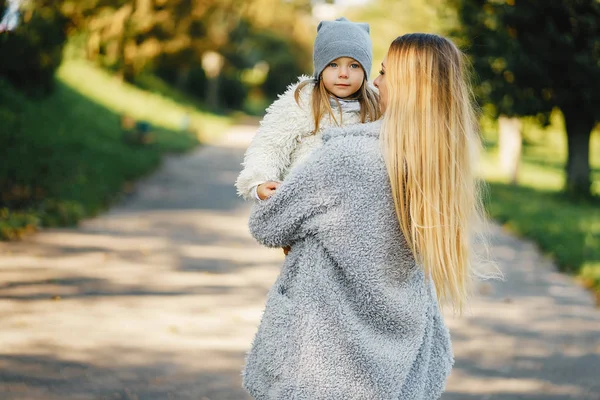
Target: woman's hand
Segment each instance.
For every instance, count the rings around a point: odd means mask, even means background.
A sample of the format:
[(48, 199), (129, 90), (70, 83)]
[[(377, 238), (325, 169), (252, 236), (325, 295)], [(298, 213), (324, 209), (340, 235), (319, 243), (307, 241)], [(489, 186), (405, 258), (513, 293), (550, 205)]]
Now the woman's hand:
[(274, 195), (277, 189), (280, 185), (280, 183), (278, 182), (272, 181), (268, 181), (258, 185), (257, 189), (257, 193), (259, 197), (261, 200), (265, 200)]

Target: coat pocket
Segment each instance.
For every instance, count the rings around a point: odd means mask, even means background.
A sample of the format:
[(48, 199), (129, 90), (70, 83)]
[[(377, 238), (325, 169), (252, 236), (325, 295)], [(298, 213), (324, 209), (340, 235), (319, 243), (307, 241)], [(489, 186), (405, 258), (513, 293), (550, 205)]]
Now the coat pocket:
[(281, 273), (275, 283), (275, 292), (290, 299), (293, 295), (289, 292), (293, 290), (294, 284), (298, 274), (300, 259), (302, 252), (301, 247), (303, 247), (303, 243), (299, 242), (292, 246), (291, 250), (287, 253), (286, 259), (282, 267)]

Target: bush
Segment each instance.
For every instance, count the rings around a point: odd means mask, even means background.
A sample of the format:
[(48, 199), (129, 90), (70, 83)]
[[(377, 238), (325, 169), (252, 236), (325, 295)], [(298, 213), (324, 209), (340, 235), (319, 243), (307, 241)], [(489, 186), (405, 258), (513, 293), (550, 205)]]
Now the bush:
[(41, 218), (42, 225), (46, 227), (71, 226), (75, 226), (86, 215), (84, 207), (80, 204), (78, 202), (65, 200), (46, 199), (42, 203), (39, 210), (39, 214)]
[[(153, 170), (159, 164), (163, 153), (185, 151), (198, 144), (198, 137), (193, 134), (166, 127), (166, 123), (173, 124), (173, 115), (182, 115), (186, 109), (180, 105), (122, 83), (85, 64), (74, 63), (62, 66), (53, 94), (43, 99), (28, 98), (6, 81), (0, 80), (0, 157), (2, 163), (0, 170), (0, 209), (5, 211), (0, 216), (0, 239), (15, 240), (41, 226), (74, 226), (81, 218), (97, 214), (125, 194), (133, 181)], [(118, 107), (128, 114), (140, 115), (140, 111), (156, 114), (156, 119), (150, 118), (152, 144), (148, 145), (146, 141), (132, 145), (126, 142), (117, 113), (105, 104), (114, 106), (116, 99), (122, 102)], [(71, 80), (67, 85), (65, 75)]]
[(62, 53), (66, 40), (66, 30), (68, 21), (55, 6), (37, 6), (34, 1), (34, 6), (32, 10), (30, 19), (23, 22), (13, 31), (3, 33), (0, 37), (0, 75), (9, 80), (12, 84), (31, 95), (48, 95), (53, 88), (55, 72), (62, 60)]
[(198, 98), (199, 99), (204, 100), (206, 96), (207, 84), (207, 80), (206, 73), (200, 65), (193, 65), (190, 70), (186, 92)]
[(0, 173), (0, 207), (7, 207), (11, 209), (22, 209), (31, 207), (45, 197), (55, 195), (54, 187), (56, 181), (68, 181), (73, 178), (77, 171), (70, 159), (64, 156), (64, 152), (78, 154), (79, 147), (77, 143), (66, 141), (58, 128), (53, 134), (28, 130), (23, 125), (27, 116), (32, 116), (32, 107), (35, 103), (30, 102), (22, 95), (13, 89), (5, 82), (0, 80), (0, 121), (5, 128), (0, 136), (0, 154), (3, 161)]
[(600, 209), (600, 199), (577, 202), (567, 199), (562, 193), (498, 183), (490, 183), (491, 192), (486, 205), (489, 215), (510, 231), (533, 240), (538, 244), (541, 250), (555, 259), (560, 270), (577, 275), (588, 287), (593, 288), (600, 294), (600, 213), (596, 210)]
[(269, 71), (265, 80), (261, 87), (266, 97), (270, 99), (275, 99), (277, 95), (283, 92), (290, 83), (294, 82), (298, 76), (306, 72), (302, 65), (305, 64), (306, 54), (298, 45), (284, 38), (282, 38), (269, 32), (263, 32), (257, 36), (256, 41), (261, 48), (264, 54), (263, 58), (269, 65)]
[(21, 238), (27, 234), (34, 232), (40, 226), (40, 220), (33, 212), (13, 212), (5, 208), (2, 209), (0, 209), (0, 240), (16, 240)]
[(243, 83), (242, 83), (238, 73), (224, 73), (219, 76), (219, 90), (218, 97), (221, 104), (227, 109), (232, 109), (237, 110), (242, 109), (249, 91)]

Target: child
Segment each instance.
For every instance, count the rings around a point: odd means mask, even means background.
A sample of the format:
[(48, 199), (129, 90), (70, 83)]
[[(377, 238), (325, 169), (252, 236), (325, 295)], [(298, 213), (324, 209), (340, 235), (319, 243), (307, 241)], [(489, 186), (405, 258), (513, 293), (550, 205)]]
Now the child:
[(314, 74), (312, 78), (302, 76), (296, 84), (290, 85), (284, 94), (269, 107), (257, 133), (246, 152), (243, 164), (244, 168), (236, 181), (237, 193), (247, 199), (253, 198), (264, 200), (273, 195), (279, 184), (293, 167), (299, 164), (313, 151), (321, 146), (321, 132), (328, 127), (363, 123), (380, 119), (378, 99), (375, 89), (367, 84), (372, 64), (372, 46), (369, 34), (369, 25), (365, 23), (354, 23), (343, 17), (333, 21), (322, 21), (318, 27), (313, 51)]

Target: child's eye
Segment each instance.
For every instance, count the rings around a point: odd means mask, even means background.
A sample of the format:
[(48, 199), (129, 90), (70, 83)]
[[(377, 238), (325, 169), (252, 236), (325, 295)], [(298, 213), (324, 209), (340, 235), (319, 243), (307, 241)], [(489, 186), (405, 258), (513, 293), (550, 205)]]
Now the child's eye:
[(382, 75), (386, 74), (385, 73), (383, 70), (379, 70), (379, 74)]
[(333, 62), (329, 64), (329, 68), (330, 67), (334, 68), (337, 67), (337, 63)]
[(356, 69), (360, 68), (360, 65), (358, 63), (354, 63), (350, 65), (350, 67)]

